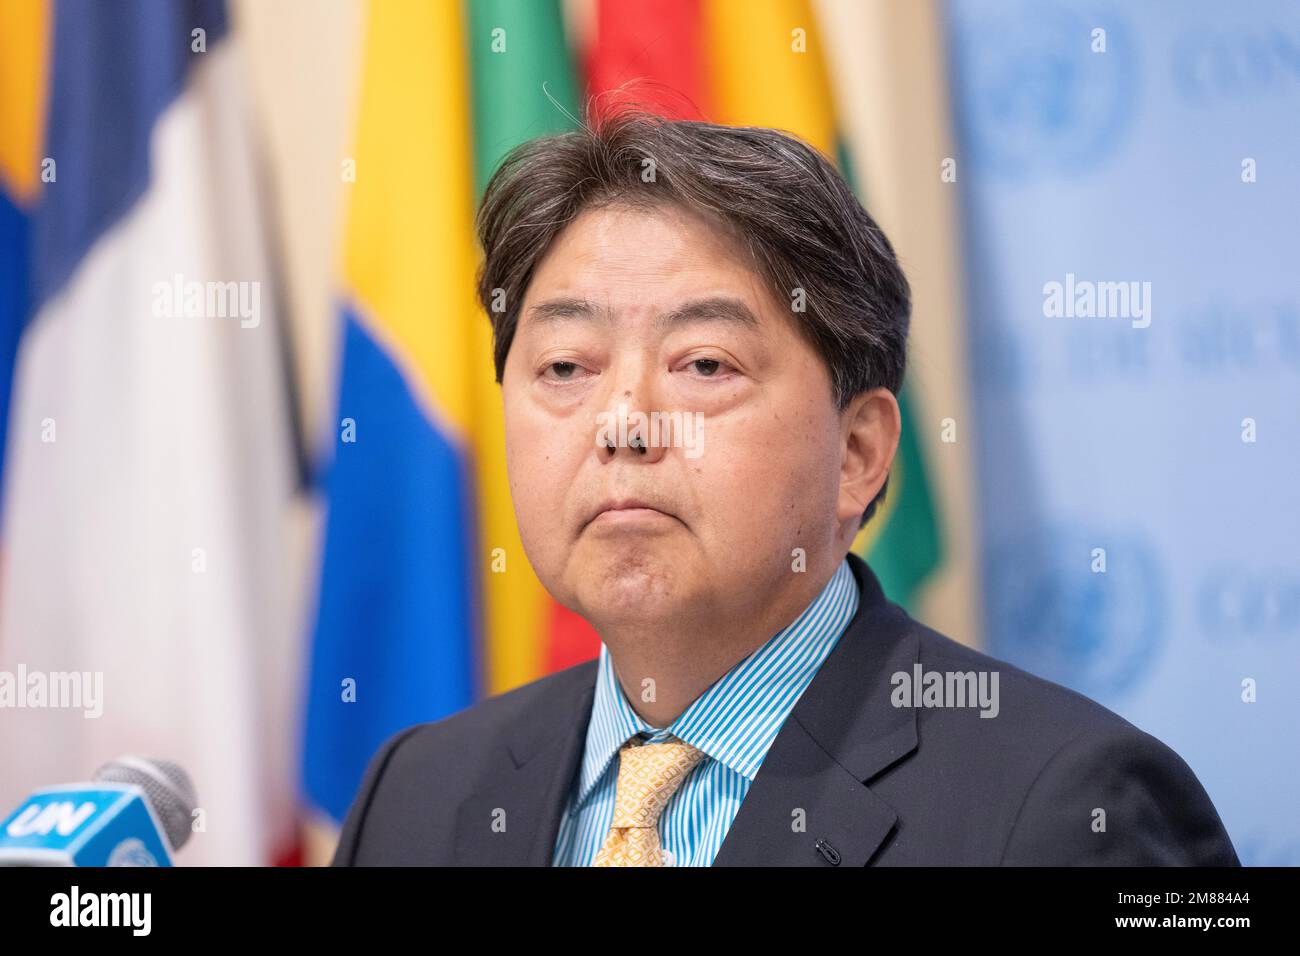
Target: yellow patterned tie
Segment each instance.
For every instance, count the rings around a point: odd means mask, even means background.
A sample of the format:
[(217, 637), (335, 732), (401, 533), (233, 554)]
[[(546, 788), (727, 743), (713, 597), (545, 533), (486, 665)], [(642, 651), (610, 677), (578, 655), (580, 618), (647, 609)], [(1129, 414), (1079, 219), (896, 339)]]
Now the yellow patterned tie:
[(665, 866), (657, 826), (663, 809), (699, 761), (705, 756), (704, 752), (684, 742), (641, 744), (634, 737), (621, 747), (614, 813), (611, 828), (592, 866)]

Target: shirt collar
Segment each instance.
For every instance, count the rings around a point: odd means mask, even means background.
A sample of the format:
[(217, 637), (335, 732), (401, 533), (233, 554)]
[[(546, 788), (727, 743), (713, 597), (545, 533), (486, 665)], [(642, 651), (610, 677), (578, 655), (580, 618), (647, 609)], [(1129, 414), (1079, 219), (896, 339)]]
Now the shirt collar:
[(817, 597), (792, 622), (722, 676), (665, 729), (652, 728), (632, 709), (619, 683), (606, 645), (601, 644), (593, 705), (586, 738), (576, 806), (583, 804), (624, 742), (640, 733), (653, 743), (673, 737), (694, 746), (752, 781), (768, 750), (796, 702), (857, 611), (860, 594), (847, 559), (841, 563)]

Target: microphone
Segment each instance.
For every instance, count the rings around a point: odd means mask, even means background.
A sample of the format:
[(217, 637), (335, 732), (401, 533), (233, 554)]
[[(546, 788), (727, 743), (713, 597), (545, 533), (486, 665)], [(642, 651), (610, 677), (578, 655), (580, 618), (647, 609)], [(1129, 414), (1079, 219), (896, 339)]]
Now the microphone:
[(0, 866), (172, 866), (172, 856), (191, 836), (191, 820), (198, 801), (189, 776), (176, 762), (125, 755), (100, 767), (90, 783), (64, 784), (36, 790), (0, 826)]

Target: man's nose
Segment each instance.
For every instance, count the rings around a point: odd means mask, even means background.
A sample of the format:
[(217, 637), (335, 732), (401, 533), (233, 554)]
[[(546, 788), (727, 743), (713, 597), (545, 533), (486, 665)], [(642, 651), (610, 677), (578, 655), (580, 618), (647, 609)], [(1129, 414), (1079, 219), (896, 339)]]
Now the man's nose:
[(661, 460), (666, 452), (653, 413), (646, 413), (644, 418), (630, 413), (625, 427), (615, 410), (612, 429), (598, 435), (597, 453), (602, 461), (611, 462), (621, 457), (649, 464)]
[(624, 363), (613, 377), (611, 395), (604, 404), (606, 409), (600, 414), (596, 434), (596, 452), (601, 461), (610, 462), (623, 458), (649, 464), (661, 460), (666, 452), (665, 435), (659, 425), (660, 408), (655, 404), (657, 391), (653, 377), (653, 362), (628, 362)]

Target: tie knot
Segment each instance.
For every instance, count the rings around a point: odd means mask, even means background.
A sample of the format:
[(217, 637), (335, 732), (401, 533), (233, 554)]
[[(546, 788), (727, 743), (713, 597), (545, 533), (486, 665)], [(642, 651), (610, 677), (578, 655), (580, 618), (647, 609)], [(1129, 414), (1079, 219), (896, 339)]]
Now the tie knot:
[(621, 747), (613, 827), (656, 827), (663, 809), (691, 771), (705, 755), (703, 751), (682, 741), (648, 744), (639, 744), (632, 739)]

